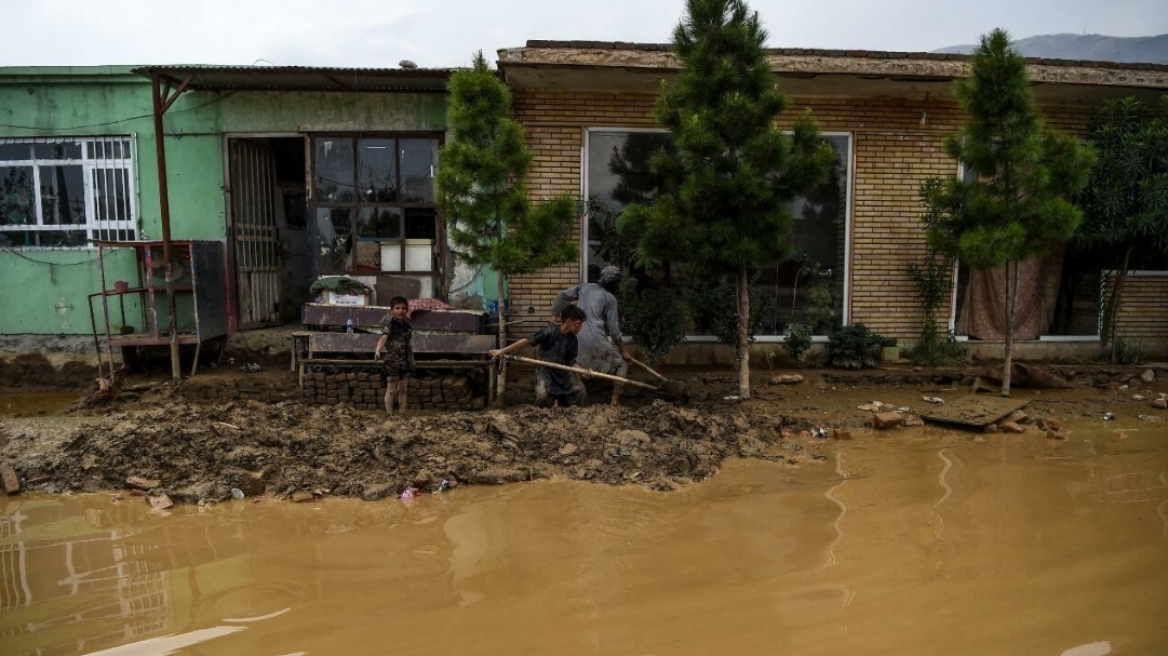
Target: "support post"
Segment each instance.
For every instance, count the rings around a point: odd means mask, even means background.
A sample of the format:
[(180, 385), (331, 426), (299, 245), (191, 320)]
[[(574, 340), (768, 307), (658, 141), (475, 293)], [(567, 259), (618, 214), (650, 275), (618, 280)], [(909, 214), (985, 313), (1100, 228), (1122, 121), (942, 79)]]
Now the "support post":
[[(161, 218), (161, 228), (166, 295), (170, 336), (170, 348), (172, 379), (176, 381), (181, 380), (182, 373), (180, 364), (173, 268), (169, 206), (163, 124), (162, 115), (169, 107), (169, 103), (164, 103), (159, 75), (155, 74), (151, 76), (152, 90), (153, 112)], [(152, 280), (146, 283), (152, 285)]]

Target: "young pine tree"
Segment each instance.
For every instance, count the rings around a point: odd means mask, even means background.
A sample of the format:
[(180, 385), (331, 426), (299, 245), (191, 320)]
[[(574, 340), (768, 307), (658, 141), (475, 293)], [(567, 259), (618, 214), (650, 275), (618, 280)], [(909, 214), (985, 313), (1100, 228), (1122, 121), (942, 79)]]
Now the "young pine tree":
[(1019, 278), (1018, 263), (1072, 237), (1081, 220), (1081, 212), (1069, 201), (1085, 184), (1095, 158), (1091, 149), (1066, 136), (1045, 130), (1035, 108), (1025, 61), (1012, 47), (1007, 33), (998, 29), (982, 37), (971, 61), (971, 76), (957, 81), (955, 95), (968, 117), (960, 132), (947, 141), (948, 154), (976, 171), (979, 178), (966, 182), (954, 176), (940, 183), (926, 184), (924, 201), (935, 218), (928, 231), (931, 249), (956, 256), (972, 269), (983, 270), (1005, 267), (1006, 337), (1002, 395), (1009, 396), (1013, 351), (1013, 335)]
[(638, 255), (647, 262), (671, 259), (685, 263), (699, 275), (718, 276), (733, 272), (737, 292), (739, 386), (741, 399), (750, 397), (749, 368), (750, 269), (782, 259), (790, 252), (791, 200), (827, 178), (834, 159), (833, 149), (820, 138), (815, 122), (806, 113), (794, 121), (793, 134), (787, 135), (775, 123), (789, 102), (778, 89), (764, 50), (766, 35), (757, 13), (751, 12), (742, 0), (687, 0), (685, 16), (674, 32), (673, 45), (682, 70), (673, 82), (664, 84), (657, 106), (657, 119), (671, 131), (676, 150), (660, 150), (653, 160), (653, 168), (666, 182), (666, 187), (650, 205), (631, 205), (622, 216), (623, 223), (641, 236)]
[[(469, 265), (491, 267), (498, 275), (499, 322), (498, 329), (499, 348), (506, 346), (506, 285), (509, 277), (572, 261), (577, 257), (577, 247), (571, 239), (571, 229), (578, 219), (577, 200), (566, 196), (532, 204), (523, 182), (531, 160), (525, 145), (522, 127), (512, 118), (510, 90), (491, 70), (479, 51), (471, 68), (455, 72), (449, 83), (448, 119), (453, 138), (441, 149), (441, 165), (438, 176), (439, 203), (455, 255)], [(502, 361), (498, 382), (498, 399), (504, 398), (506, 361)]]

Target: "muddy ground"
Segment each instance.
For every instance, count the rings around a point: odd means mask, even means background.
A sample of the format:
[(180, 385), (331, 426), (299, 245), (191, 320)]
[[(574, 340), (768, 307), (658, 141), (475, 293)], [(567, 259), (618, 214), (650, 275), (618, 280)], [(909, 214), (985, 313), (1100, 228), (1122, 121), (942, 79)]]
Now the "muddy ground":
[[(151, 496), (165, 494), (178, 503), (209, 503), (229, 499), (234, 487), (248, 496), (294, 497), (347, 496), (375, 499), (397, 495), (411, 485), (434, 491), (442, 480), (463, 484), (495, 484), (558, 477), (669, 490), (712, 476), (727, 457), (767, 458), (792, 466), (813, 466), (825, 460), (839, 441), (866, 436), (873, 414), (856, 406), (874, 400), (923, 411), (922, 395), (955, 399), (966, 394), (972, 370), (917, 370), (900, 366), (861, 374), (826, 370), (800, 372), (807, 381), (793, 385), (768, 385), (774, 372), (762, 370), (754, 378), (756, 397), (746, 402), (734, 400), (736, 376), (731, 372), (670, 371), (666, 373), (688, 383), (688, 397), (664, 401), (646, 393), (629, 398), (625, 408), (604, 406), (607, 389), (594, 389), (588, 408), (544, 410), (530, 407), (531, 370), (514, 369), (507, 411), (394, 416), (337, 406), (305, 406), (294, 400), (297, 387), (285, 363), (271, 362), (257, 375), (224, 367), (173, 386), (159, 378), (125, 381), (126, 392), (115, 402), (67, 412), (35, 406), (27, 389), (21, 391), (29, 412), (9, 411), (0, 421), (0, 463), (13, 466), (26, 488), (55, 492), (127, 491), (127, 478), (139, 477)], [(1168, 368), (1159, 368), (1151, 384), (1137, 377), (1147, 368), (1079, 367), (1055, 368), (1075, 386), (1065, 390), (1018, 390), (1016, 397), (1031, 399), (1026, 411), (1032, 421), (1054, 415), (1072, 434), (1076, 426), (1133, 425), (1168, 431), (1168, 411), (1151, 407), (1149, 402), (1168, 389)], [(1044, 439), (1044, 432), (1034, 429), (1018, 439)], [(828, 429), (825, 437), (811, 434), (814, 428)], [(1104, 425), (1106, 411), (1118, 418)]]

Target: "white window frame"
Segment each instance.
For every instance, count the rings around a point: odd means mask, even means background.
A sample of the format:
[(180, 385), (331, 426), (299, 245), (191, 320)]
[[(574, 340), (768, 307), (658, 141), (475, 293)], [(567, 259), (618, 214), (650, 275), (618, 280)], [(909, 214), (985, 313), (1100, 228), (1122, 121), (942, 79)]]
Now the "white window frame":
[[(119, 231), (131, 232), (133, 241), (141, 238), (138, 222), (137, 178), (134, 163), (137, 158), (135, 136), (127, 134), (92, 137), (1, 137), (0, 144), (79, 144), (81, 153), (81, 159), (46, 159), (0, 160), (0, 167), (31, 167), (33, 172), (34, 205), (37, 223), (25, 225), (0, 225), (0, 232), (40, 232), (85, 231), (87, 244), (81, 246), (27, 246), (5, 247), (23, 251), (62, 250), (93, 250), (93, 241), (107, 238)], [(45, 224), (41, 195), (40, 172), (41, 166), (82, 166), (85, 224)], [(95, 175), (98, 171), (122, 170), (124, 173), (118, 187), (128, 200), (128, 216), (123, 219), (100, 218)], [(110, 145), (118, 142), (129, 143), (129, 157), (113, 158), (89, 157), (90, 146), (98, 144)]]
[[(826, 131), (819, 134), (825, 137), (847, 137), (848, 148), (847, 159), (847, 179), (845, 183), (845, 232), (842, 312), (842, 325), (850, 325), (851, 297), (851, 272), (853, 205), (853, 198), (855, 175), (856, 154), (854, 133), (849, 131)], [(581, 198), (588, 199), (588, 180), (590, 143), (591, 135), (595, 133), (668, 133), (668, 129), (658, 128), (607, 126), (585, 127), (582, 151), (580, 181)], [(582, 217), (581, 228), (580, 283), (586, 282), (589, 241), (588, 231), (589, 227), (586, 217)], [(785, 343), (786, 335), (760, 335), (755, 338), (755, 343)], [(716, 342), (717, 338), (710, 336), (687, 336), (685, 341), (697, 343)], [(813, 336), (813, 342), (825, 344), (828, 340), (828, 336)]]

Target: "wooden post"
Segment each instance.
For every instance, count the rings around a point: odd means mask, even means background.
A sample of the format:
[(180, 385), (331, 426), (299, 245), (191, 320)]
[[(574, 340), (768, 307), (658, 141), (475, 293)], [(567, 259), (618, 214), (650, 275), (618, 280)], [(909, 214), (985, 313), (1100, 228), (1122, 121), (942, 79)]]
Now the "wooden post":
[[(181, 372), (177, 326), (176, 301), (175, 296), (167, 176), (163, 123), (162, 117), (164, 110), (159, 76), (155, 73), (151, 78), (152, 88), (153, 112), (161, 218), (161, 229), (163, 252), (163, 258), (170, 339), (171, 372), (173, 381), (181, 380)], [(152, 281), (148, 279), (147, 284), (152, 285)]]

